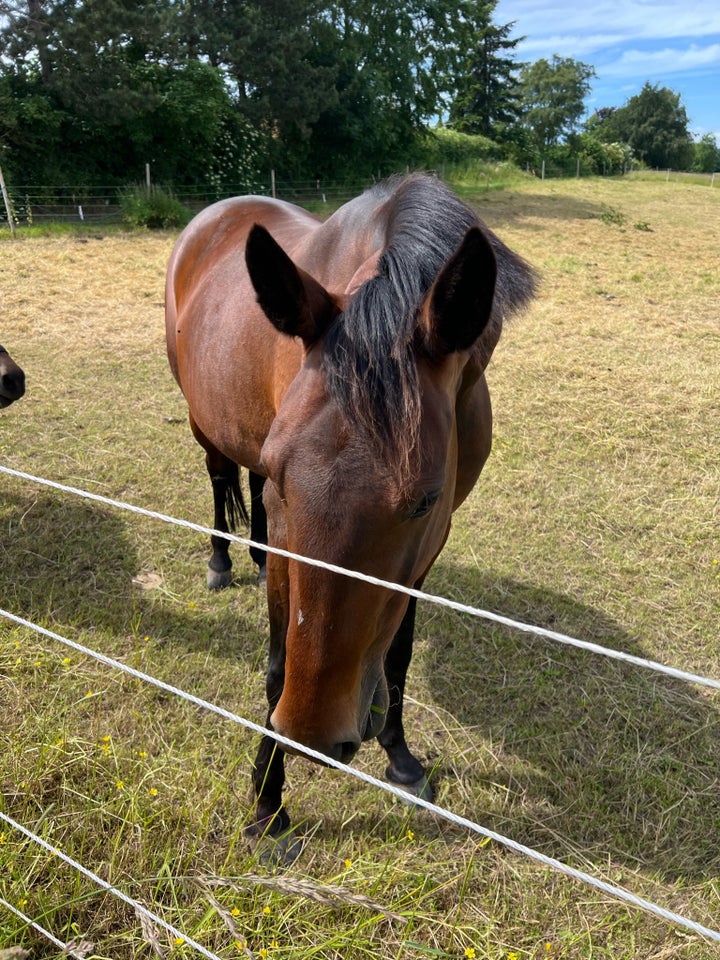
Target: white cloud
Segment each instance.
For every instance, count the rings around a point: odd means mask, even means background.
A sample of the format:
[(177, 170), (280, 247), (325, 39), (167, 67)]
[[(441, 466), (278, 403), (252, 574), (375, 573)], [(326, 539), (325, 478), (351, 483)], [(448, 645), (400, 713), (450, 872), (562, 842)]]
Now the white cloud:
[(605, 76), (634, 77), (666, 75), (698, 71), (713, 67), (720, 67), (720, 44), (716, 43), (705, 47), (695, 44), (683, 49), (667, 47), (650, 51), (627, 49), (615, 60), (604, 64), (597, 72)]
[(587, 50), (630, 41), (709, 37), (720, 34), (720, 4), (715, 0), (698, 0), (694, 3), (679, 5), (676, 0), (631, 0), (621, 3), (604, 0), (591, 4), (579, 3), (575, 0), (499, 0), (494, 15), (496, 24), (516, 21), (515, 34), (528, 36), (527, 50), (542, 45), (572, 55), (572, 49), (578, 50), (578, 42)]
[(584, 0), (499, 0), (492, 16), (496, 24), (515, 23), (511, 36), (528, 38), (515, 47), (518, 61), (530, 62), (556, 54), (593, 65), (596, 74), (588, 104), (589, 110), (601, 105), (621, 105), (647, 81), (670, 87), (681, 94), (693, 131), (702, 132), (718, 130), (720, 101), (715, 91), (720, 90), (720, 0), (687, 0), (684, 4), (674, 0), (593, 0), (592, 4)]

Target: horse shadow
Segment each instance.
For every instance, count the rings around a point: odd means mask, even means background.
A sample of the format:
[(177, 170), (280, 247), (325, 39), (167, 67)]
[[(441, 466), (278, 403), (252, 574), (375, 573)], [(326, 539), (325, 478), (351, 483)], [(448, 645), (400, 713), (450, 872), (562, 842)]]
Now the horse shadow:
[(513, 226), (521, 226), (532, 233), (547, 230), (547, 221), (560, 221), (600, 219), (607, 208), (602, 203), (582, 198), (571, 198), (566, 195), (539, 192), (516, 194), (506, 191), (473, 198), (471, 205), (482, 218), (494, 229)]
[[(612, 862), (648, 869), (667, 878), (706, 878), (720, 873), (720, 847), (716, 841), (720, 818), (720, 715), (706, 690), (661, 674), (466, 615), (424, 606), (419, 621), (421, 671), (427, 676), (433, 700), (459, 722), (474, 746), (460, 760), (440, 759), (438, 776), (463, 779), (488, 807), (468, 813), (485, 825), (562, 860), (575, 850), (591, 861)], [(472, 598), (472, 604), (523, 621), (643, 657), (639, 643), (609, 617), (569, 596), (539, 584), (449, 567), (441, 562), (437, 568), (449, 588), (436, 591)]]
[[(119, 638), (119, 649), (140, 635), (149, 635), (159, 643), (173, 643), (189, 653), (209, 651), (223, 658), (254, 660), (265, 650), (264, 624), (242, 614), (231, 602), (213, 604), (211, 617), (195, 609), (195, 604), (167, 596), (162, 589), (162, 577), (157, 577), (158, 589), (147, 588), (140, 571), (141, 562), (126, 517), (109, 507), (49, 492), (32, 490), (15, 495), (4, 493), (0, 498), (0, 523), (6, 532), (0, 539), (0, 605), (18, 617), (52, 626), (53, 630), (77, 641), (78, 630), (95, 629)], [(198, 583), (203, 583), (203, 565), (199, 566)]]

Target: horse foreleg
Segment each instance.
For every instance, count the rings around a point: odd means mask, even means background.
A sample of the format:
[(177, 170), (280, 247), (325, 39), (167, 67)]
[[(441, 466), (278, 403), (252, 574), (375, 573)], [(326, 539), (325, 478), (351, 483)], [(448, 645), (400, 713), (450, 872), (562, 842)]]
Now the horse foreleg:
[[(206, 452), (206, 465), (211, 482), (213, 494), (214, 512), (213, 528), (226, 533), (235, 530), (237, 518), (247, 525), (249, 521), (241, 490), (238, 465), (216, 449), (190, 416), (190, 426), (196, 439)], [(228, 586), (232, 581), (232, 563), (229, 553), (229, 541), (223, 537), (211, 535), (212, 554), (208, 565), (207, 584), (210, 590), (218, 590)]]
[[(266, 859), (285, 860), (287, 849), (295, 839), (290, 828), (290, 820), (282, 801), (282, 792), (285, 780), (284, 759), (284, 752), (274, 739), (263, 735), (253, 767), (252, 780), (256, 799), (254, 821), (246, 828), (245, 833), (253, 850), (265, 840), (268, 851)], [(267, 724), (269, 724), (270, 709)]]
[[(224, 532), (229, 532), (230, 528), (227, 521), (226, 507), (233, 485), (238, 483), (238, 467), (227, 459), (222, 465), (208, 453), (206, 460), (212, 486), (214, 507), (214, 529)], [(229, 552), (229, 541), (223, 537), (211, 535), (212, 554), (208, 564), (207, 585), (210, 590), (218, 590), (229, 586), (232, 581), (232, 562)]]
[[(265, 735), (261, 740), (252, 773), (252, 780), (255, 797), (255, 820), (244, 830), (251, 847), (262, 861), (287, 865), (294, 861), (302, 849), (302, 842), (291, 829), (289, 816), (284, 808), (282, 794), (285, 780), (284, 751), (273, 738)], [(271, 727), (270, 717), (282, 694), (285, 675), (285, 641), (288, 623), (287, 560), (272, 554), (268, 558), (268, 606), (270, 625), (270, 644), (268, 668), (266, 679), (266, 694), (269, 707), (266, 726)]]
[(385, 727), (377, 739), (386, 752), (390, 762), (385, 773), (386, 779), (410, 793), (432, 801), (433, 793), (422, 764), (410, 751), (406, 742), (402, 718), (404, 692), (407, 671), (411, 660), (414, 635), (416, 599), (412, 596), (400, 626), (394, 637), (385, 659), (385, 673), (388, 685), (389, 703)]
[[(250, 471), (249, 477), (251, 497), (250, 524), (250, 535), (252, 540), (259, 543), (268, 544), (267, 516), (263, 501), (263, 490), (266, 479), (260, 475)], [(266, 582), (266, 565), (267, 553), (256, 547), (251, 547), (249, 552), (252, 559), (258, 566), (258, 583), (262, 585)]]

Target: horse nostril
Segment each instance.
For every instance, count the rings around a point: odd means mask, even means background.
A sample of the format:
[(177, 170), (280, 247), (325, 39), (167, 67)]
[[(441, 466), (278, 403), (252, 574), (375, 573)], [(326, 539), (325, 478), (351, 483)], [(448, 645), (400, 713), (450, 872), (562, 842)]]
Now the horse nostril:
[(0, 385), (8, 397), (12, 397), (17, 400), (23, 395), (25, 390), (24, 375), (20, 374), (4, 374), (0, 379)]
[(337, 745), (333, 753), (336, 759), (348, 765), (357, 753), (360, 745), (358, 741), (346, 741)]

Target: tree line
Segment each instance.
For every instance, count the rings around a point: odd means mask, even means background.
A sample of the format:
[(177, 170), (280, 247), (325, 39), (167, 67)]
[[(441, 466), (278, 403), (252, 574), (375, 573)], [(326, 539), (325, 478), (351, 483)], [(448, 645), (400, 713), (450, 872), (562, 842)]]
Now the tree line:
[(610, 172), (636, 160), (653, 167), (716, 169), (719, 151), (713, 137), (695, 145), (679, 95), (649, 83), (622, 108), (601, 110), (583, 124), (584, 105), (595, 70), (588, 64), (557, 56), (528, 64), (517, 60), (513, 24), (494, 23), (497, 0), (409, 0), (397, 5), (365, 0), (103, 0), (0, 0), (0, 164), (11, 178), (24, 184), (121, 184), (140, 179), (148, 162), (157, 180), (180, 185), (226, 183), (250, 190), (261, 172), (276, 168), (284, 178), (336, 179), (382, 175), (396, 169), (475, 157), (533, 165), (583, 156), (584, 168)]

